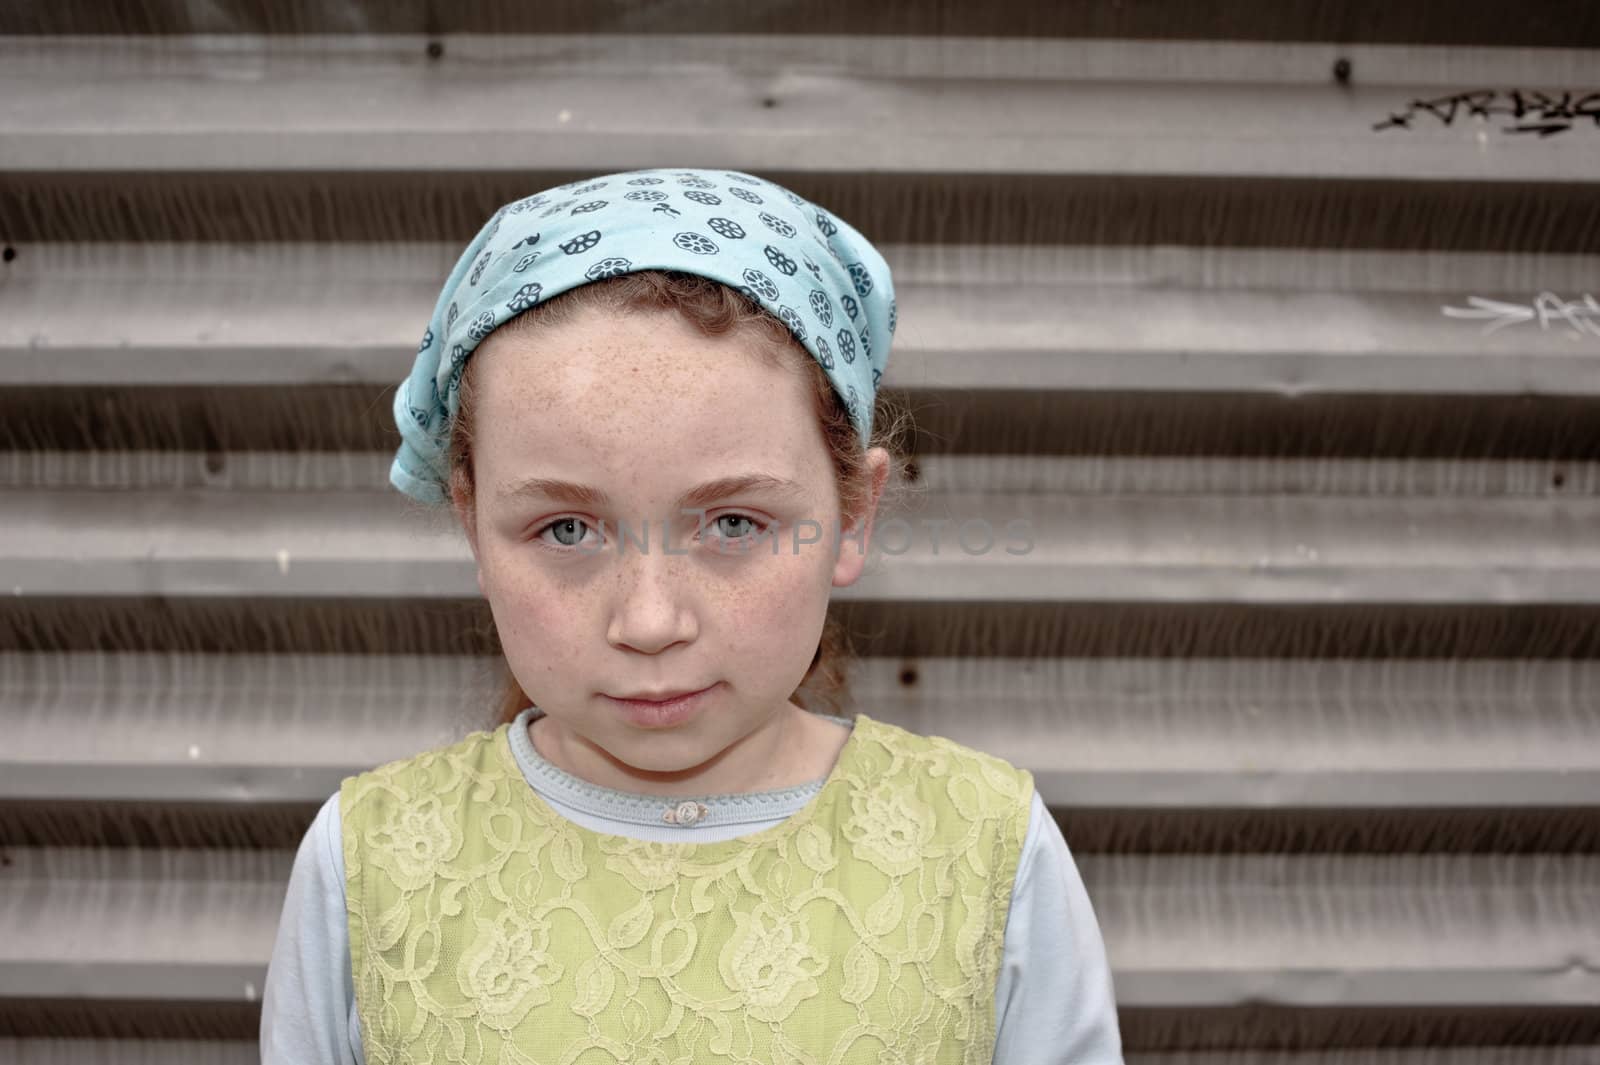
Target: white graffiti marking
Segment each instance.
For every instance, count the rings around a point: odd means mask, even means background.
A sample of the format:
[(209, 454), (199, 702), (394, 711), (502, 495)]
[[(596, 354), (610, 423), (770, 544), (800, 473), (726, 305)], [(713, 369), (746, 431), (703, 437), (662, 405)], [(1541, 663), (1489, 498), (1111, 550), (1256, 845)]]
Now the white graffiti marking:
[(1537, 323), (1541, 330), (1548, 330), (1553, 323), (1564, 324), (1573, 330), (1573, 335), (1581, 337), (1600, 337), (1600, 303), (1592, 293), (1570, 301), (1564, 301), (1552, 292), (1541, 292), (1529, 305), (1505, 302), (1476, 296), (1468, 297), (1469, 307), (1445, 306), (1441, 308), (1444, 315), (1451, 318), (1490, 320), (1482, 332), (1483, 336), (1506, 327), (1526, 323)]

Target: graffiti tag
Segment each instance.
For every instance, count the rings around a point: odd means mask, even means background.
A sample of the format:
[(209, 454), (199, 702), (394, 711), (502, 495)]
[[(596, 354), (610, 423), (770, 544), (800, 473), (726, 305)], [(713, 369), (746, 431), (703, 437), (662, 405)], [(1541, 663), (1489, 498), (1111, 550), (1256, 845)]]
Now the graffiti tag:
[(1374, 125), (1375, 132), (1391, 128), (1412, 129), (1413, 120), (1430, 114), (1446, 127), (1451, 126), (1460, 117), (1490, 118), (1494, 116), (1508, 116), (1516, 121), (1500, 128), (1507, 133), (1537, 133), (1541, 138), (1568, 131), (1576, 124), (1585, 120), (1600, 129), (1600, 92), (1576, 93), (1568, 91), (1555, 95), (1541, 91), (1515, 89), (1502, 92), (1494, 89), (1479, 89), (1431, 99), (1413, 99), (1404, 112), (1390, 114), (1387, 119)]
[(1536, 323), (1541, 330), (1549, 330), (1553, 324), (1569, 326), (1574, 337), (1600, 336), (1600, 303), (1592, 293), (1570, 301), (1564, 301), (1551, 292), (1541, 292), (1531, 303), (1526, 305), (1473, 296), (1468, 299), (1469, 307), (1443, 306), (1443, 315), (1451, 318), (1485, 320), (1489, 323), (1481, 332), (1486, 335), (1507, 327), (1527, 323)]

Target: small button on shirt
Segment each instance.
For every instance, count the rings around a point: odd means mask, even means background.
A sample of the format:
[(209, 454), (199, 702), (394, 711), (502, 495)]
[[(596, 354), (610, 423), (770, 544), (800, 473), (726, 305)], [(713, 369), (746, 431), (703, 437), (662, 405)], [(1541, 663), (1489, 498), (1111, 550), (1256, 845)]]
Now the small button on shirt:
[(698, 822), (708, 811), (708, 807), (701, 803), (690, 800), (685, 800), (665, 810), (662, 816), (664, 822), (681, 826), (689, 826)]

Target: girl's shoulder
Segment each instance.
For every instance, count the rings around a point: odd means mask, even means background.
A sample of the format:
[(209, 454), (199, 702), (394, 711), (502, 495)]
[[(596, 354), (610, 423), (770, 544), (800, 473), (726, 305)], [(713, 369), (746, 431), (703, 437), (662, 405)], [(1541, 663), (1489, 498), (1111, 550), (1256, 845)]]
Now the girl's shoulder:
[(502, 725), (492, 730), (475, 730), (457, 740), (381, 764), (343, 779), (340, 790), (344, 807), (348, 810), (365, 796), (377, 793), (392, 795), (424, 791), (436, 794), (452, 785), (506, 770), (497, 748), (509, 726)]
[(952, 778), (965, 777), (996, 800), (1019, 806), (1026, 812), (1032, 804), (1034, 781), (1031, 772), (995, 755), (942, 736), (918, 733), (898, 725), (859, 714), (856, 721), (861, 750), (857, 755), (871, 770), (884, 775), (898, 774), (948, 791)]

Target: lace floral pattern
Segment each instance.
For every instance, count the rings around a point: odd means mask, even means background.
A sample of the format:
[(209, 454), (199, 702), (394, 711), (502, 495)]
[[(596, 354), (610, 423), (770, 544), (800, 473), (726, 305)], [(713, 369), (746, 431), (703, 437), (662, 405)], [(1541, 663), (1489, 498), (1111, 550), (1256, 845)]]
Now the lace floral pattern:
[(867, 789), (854, 792), (851, 796), (852, 815), (842, 828), (845, 838), (858, 847), (865, 857), (886, 874), (893, 876), (911, 872), (921, 861), (924, 849), (933, 835), (935, 815), (928, 805), (918, 800), (910, 788), (903, 783), (881, 779)]
[(758, 1020), (780, 1022), (789, 1017), (799, 1002), (818, 993), (816, 978), (827, 968), (827, 960), (809, 945), (809, 930), (803, 916), (788, 915), (763, 901), (750, 912), (733, 911), (737, 930), (723, 947), (719, 962), (721, 975), (729, 989), (743, 996), (750, 1015)]
[(442, 815), (438, 796), (426, 795), (400, 806), (391, 807), (383, 823), (367, 837), (375, 862), (385, 869), (398, 885), (409, 890), (420, 889), (432, 880), (440, 866), (454, 854), (459, 842), (451, 826)]
[(1032, 798), (1032, 776), (997, 759), (944, 740), (922, 737), (860, 715), (832, 773), (814, 800), (778, 827), (719, 842), (650, 842), (592, 832), (560, 817), (521, 778), (504, 727), (346, 780), (342, 788), (350, 940), (364, 1050), (371, 1063), (694, 1062), (717, 1060), (843, 1065), (855, 1062), (990, 1062), (994, 1037), (993, 997), (1009, 901)]
[(561, 977), (564, 968), (549, 957), (549, 928), (543, 921), (522, 919), (514, 910), (504, 910), (493, 921), (477, 920), (477, 939), (462, 956), (456, 973), (463, 996), (478, 1004), (477, 1016), (484, 1024), (501, 1031), (513, 1030), (533, 1007), (550, 1001), (550, 985)]

